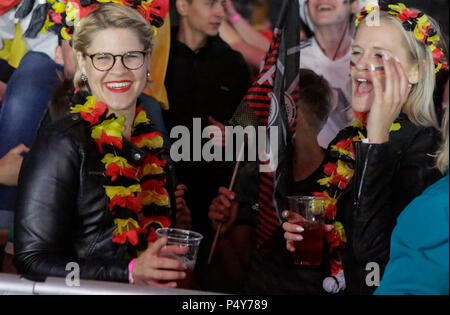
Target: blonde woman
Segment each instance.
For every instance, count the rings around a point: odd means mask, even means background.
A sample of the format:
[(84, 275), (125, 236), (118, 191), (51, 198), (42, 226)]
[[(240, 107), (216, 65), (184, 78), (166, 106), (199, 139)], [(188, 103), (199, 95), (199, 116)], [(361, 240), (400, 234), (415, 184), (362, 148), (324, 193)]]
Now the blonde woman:
[[(329, 246), (331, 270), (334, 277), (324, 281), (324, 288), (329, 292), (337, 292), (345, 288), (349, 294), (367, 294), (373, 292), (389, 258), (390, 238), (398, 216), (405, 207), (428, 187), (439, 179), (441, 175), (434, 166), (433, 155), (439, 144), (439, 133), (433, 102), (433, 92), (435, 84), (435, 73), (447, 65), (443, 53), (437, 24), (429, 17), (420, 12), (406, 8), (403, 4), (384, 4), (379, 7), (369, 4), (357, 16), (358, 29), (352, 47), (351, 73), (353, 86), (352, 105), (358, 120), (341, 132), (329, 147), (321, 168), (303, 183), (309, 189), (298, 193), (305, 194), (309, 193), (329, 198), (325, 215), (328, 221), (326, 238)], [(302, 218), (286, 210), (287, 222), (283, 224), (288, 250), (294, 251), (293, 241), (302, 241)], [(379, 24), (373, 19), (367, 16), (379, 17)]]
[[(153, 32), (152, 26), (135, 10), (120, 4), (102, 4), (81, 19), (76, 26), (73, 38), (73, 48), (77, 64), (74, 82), (77, 91), (71, 101), (71, 114), (51, 124), (41, 133), (23, 165), (19, 181), (20, 187), (20, 196), (15, 218), (15, 262), (19, 273), (40, 276), (67, 276), (66, 267), (68, 263), (78, 263), (81, 278), (175, 287), (178, 280), (186, 277), (186, 265), (175, 259), (159, 257), (162, 251), (181, 252), (186, 249), (163, 248), (168, 240), (164, 238), (156, 241), (155, 228), (169, 225), (171, 216), (167, 190), (167, 158), (164, 154), (162, 134), (154, 131), (151, 119), (143, 107), (139, 107), (139, 97), (147, 84)], [(141, 3), (144, 8), (149, 3)]]

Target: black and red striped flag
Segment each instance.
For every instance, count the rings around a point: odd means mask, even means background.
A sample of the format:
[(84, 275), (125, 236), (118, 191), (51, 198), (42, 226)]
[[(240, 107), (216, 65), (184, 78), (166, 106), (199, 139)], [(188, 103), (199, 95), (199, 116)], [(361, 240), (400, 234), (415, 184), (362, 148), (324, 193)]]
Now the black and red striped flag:
[[(284, 0), (277, 23), (269, 52), (266, 57), (264, 66), (260, 74), (248, 92), (244, 100), (247, 106), (251, 108), (259, 126), (267, 126), (267, 148), (268, 163), (260, 160), (259, 189), (259, 197), (257, 221), (257, 240), (260, 245), (266, 244), (279, 229), (281, 224), (281, 212), (287, 208), (286, 198), (292, 179), (292, 136), (295, 128), (296, 112), (296, 105), (298, 98), (298, 89), (300, 58), (300, 17), (298, 0)], [(275, 132), (277, 138), (270, 137)]]

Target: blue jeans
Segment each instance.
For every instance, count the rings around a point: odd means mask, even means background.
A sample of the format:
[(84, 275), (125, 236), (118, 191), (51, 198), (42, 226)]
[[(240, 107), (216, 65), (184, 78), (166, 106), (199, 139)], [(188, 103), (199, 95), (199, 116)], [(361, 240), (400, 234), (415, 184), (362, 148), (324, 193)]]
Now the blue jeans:
[[(29, 147), (31, 146), (37, 133), (38, 128), (47, 108), (47, 104), (51, 97), (52, 89), (58, 81), (57, 71), (63, 72), (63, 67), (57, 64), (49, 57), (45, 54), (31, 51), (26, 54), (21, 61), (19, 66), (10, 77), (0, 113), (0, 157), (4, 156), (10, 149), (22, 143)], [(13, 222), (13, 214), (17, 193), (17, 187), (12, 187), (0, 186), (0, 228), (9, 228)]]

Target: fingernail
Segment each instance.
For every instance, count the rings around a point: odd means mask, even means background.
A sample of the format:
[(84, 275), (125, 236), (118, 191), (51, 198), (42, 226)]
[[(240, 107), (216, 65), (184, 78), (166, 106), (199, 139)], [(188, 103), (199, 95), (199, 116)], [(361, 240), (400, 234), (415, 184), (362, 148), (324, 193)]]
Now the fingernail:
[(383, 55), (386, 61), (387, 59), (387, 62), (390, 58), (390, 56), (386, 54), (383, 54)]
[(303, 237), (301, 236), (296, 236), (296, 240), (299, 241), (303, 240)]
[(393, 58), (399, 63), (400, 63), (400, 59), (396, 56)]
[(375, 66), (372, 64), (370, 65), (371, 71), (375, 71)]
[(283, 211), (282, 214), (283, 217), (286, 218), (288, 217), (288, 211)]
[(296, 228), (296, 231), (299, 232), (303, 232), (304, 230), (305, 229), (300, 226)]
[(185, 274), (183, 271), (182, 276), (183, 279), (186, 278), (186, 272)]

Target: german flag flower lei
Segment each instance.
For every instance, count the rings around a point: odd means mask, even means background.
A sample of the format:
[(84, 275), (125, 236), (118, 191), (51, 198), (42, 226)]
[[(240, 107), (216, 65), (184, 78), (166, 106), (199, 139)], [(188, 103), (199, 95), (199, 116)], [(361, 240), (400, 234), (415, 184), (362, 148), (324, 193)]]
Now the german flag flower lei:
[(109, 201), (108, 208), (112, 215), (116, 227), (111, 238), (113, 242), (121, 245), (128, 244), (129, 254), (134, 257), (147, 248), (148, 244), (157, 240), (155, 230), (160, 227), (169, 227), (171, 223), (170, 219), (169, 194), (165, 187), (166, 183), (166, 171), (167, 161), (161, 158), (163, 151), (163, 138), (161, 134), (152, 130), (152, 125), (145, 110), (141, 107), (137, 107), (130, 142), (138, 148), (144, 149), (146, 155), (141, 165), (137, 165), (123, 157), (124, 143), (122, 133), (124, 129), (124, 117), (117, 117), (113, 114), (108, 115), (108, 106), (85, 92), (76, 91), (71, 104), (71, 113), (79, 113), (82, 118), (89, 126), (92, 138), (97, 145), (100, 153), (104, 154), (101, 161), (104, 166), (104, 174), (107, 179), (107, 184), (103, 186)]
[[(324, 188), (323, 191), (311, 193), (315, 196), (327, 198), (325, 205), (325, 214), (326, 221), (334, 226), (334, 229), (326, 234), (326, 239), (328, 243), (331, 256), (331, 272), (334, 277), (343, 270), (341, 261), (337, 257), (337, 251), (345, 246), (347, 240), (343, 224), (335, 219), (337, 215), (338, 208), (337, 206), (340, 198), (347, 187), (354, 174), (355, 162), (355, 155), (354, 144), (365, 139), (367, 118), (367, 113), (363, 113), (355, 112), (353, 116), (357, 119), (350, 125), (350, 136), (346, 139), (341, 140), (330, 148), (331, 152), (329, 160), (323, 167), (323, 171), (324, 177), (319, 179), (318, 183)], [(401, 129), (400, 123), (393, 123), (390, 131), (393, 132)]]

